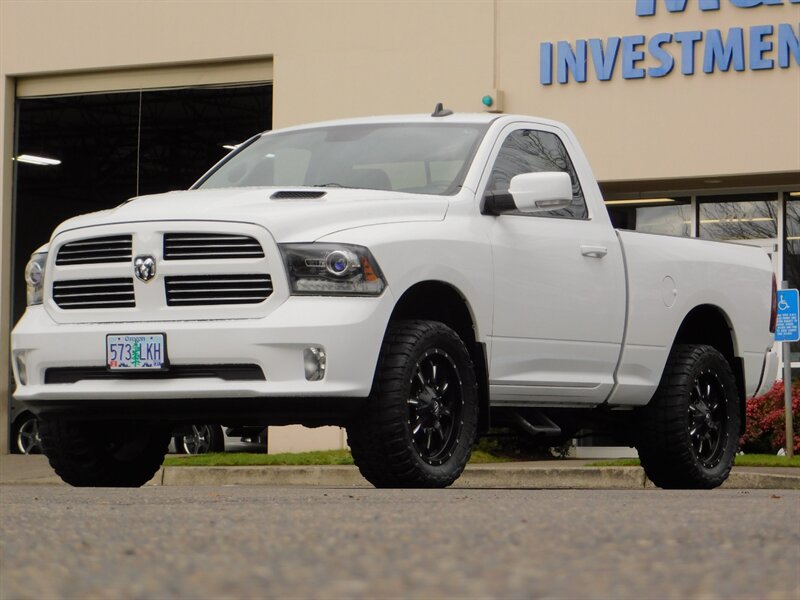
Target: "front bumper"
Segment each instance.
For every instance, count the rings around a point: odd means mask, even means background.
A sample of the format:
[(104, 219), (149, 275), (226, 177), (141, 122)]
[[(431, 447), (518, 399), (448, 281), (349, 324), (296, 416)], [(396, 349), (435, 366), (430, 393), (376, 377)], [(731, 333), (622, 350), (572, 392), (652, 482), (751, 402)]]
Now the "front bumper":
[[(131, 323), (56, 323), (41, 306), (29, 307), (11, 335), (13, 371), (17, 385), (15, 397), (34, 410), (39, 405), (79, 406), (83, 402), (94, 405), (99, 401), (178, 399), (271, 398), (363, 398), (369, 394), (382, 340), (394, 303), (388, 289), (380, 298), (291, 297), (265, 317), (254, 319), (174, 321), (154, 321)], [(47, 369), (83, 367), (104, 367), (106, 334), (166, 333), (169, 365), (220, 365), (253, 364), (263, 369), (264, 380), (231, 381), (207, 376), (151, 379), (112, 378), (79, 380), (73, 383), (44, 383)], [(306, 381), (302, 351), (309, 346), (324, 347), (327, 358), (326, 376), (320, 381)], [(25, 382), (20, 381), (20, 367), (24, 363)]]

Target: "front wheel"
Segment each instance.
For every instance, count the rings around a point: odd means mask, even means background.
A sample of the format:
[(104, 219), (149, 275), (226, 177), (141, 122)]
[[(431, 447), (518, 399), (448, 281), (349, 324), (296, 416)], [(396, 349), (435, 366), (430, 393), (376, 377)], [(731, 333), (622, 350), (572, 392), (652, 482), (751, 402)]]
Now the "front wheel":
[(735, 378), (725, 357), (713, 347), (705, 345), (677, 345), (671, 352), (660, 383), (655, 395), (648, 405), (638, 411), (637, 449), (647, 476), (659, 487), (670, 488), (711, 489), (719, 486), (726, 480), (731, 470), (737, 449), (741, 418)]
[(153, 477), (162, 463), (167, 450), (171, 434), (170, 426), (160, 423), (127, 421), (111, 422), (76, 421), (46, 418), (40, 420), (39, 427), (43, 450), (55, 472), (68, 484), (78, 487), (137, 487), (143, 485)]
[(432, 321), (400, 321), (390, 325), (384, 340), (372, 392), (362, 414), (347, 427), (348, 441), (356, 464), (364, 477), (377, 487), (445, 487), (453, 483), (461, 474), (469, 458), (477, 430), (478, 402), (476, 379), (470, 356), (463, 342), (454, 331), (441, 323)]

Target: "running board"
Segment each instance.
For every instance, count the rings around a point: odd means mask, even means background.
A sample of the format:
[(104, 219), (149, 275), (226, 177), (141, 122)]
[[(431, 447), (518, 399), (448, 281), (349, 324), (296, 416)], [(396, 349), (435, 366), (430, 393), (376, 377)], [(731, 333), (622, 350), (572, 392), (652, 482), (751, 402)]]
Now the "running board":
[(562, 433), (561, 427), (540, 411), (535, 409), (526, 409), (526, 418), (516, 410), (511, 410), (509, 413), (512, 423), (518, 427), (524, 432), (534, 437), (556, 437)]

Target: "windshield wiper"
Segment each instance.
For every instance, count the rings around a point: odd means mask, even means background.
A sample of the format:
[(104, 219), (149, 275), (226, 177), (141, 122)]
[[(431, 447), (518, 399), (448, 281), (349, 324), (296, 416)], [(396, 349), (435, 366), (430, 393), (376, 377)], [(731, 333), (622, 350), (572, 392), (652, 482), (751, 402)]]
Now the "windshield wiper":
[(327, 187), (342, 188), (349, 187), (335, 182), (331, 182), (331, 183), (320, 184), (316, 184), (311, 187)]

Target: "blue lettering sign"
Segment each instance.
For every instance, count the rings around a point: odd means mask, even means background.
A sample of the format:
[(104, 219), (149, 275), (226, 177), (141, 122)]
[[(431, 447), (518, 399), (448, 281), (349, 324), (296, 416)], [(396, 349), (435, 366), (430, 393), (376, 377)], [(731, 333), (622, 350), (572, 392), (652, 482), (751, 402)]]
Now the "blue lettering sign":
[(702, 31), (688, 31), (675, 33), (674, 38), (677, 43), (681, 45), (681, 71), (683, 75), (693, 75), (695, 66), (695, 44), (703, 38)]
[(714, 73), (715, 63), (723, 73), (728, 71), (732, 61), (735, 71), (741, 71), (745, 70), (744, 59), (744, 37), (742, 28), (731, 28), (728, 33), (728, 43), (723, 42), (721, 32), (715, 29), (707, 31), (703, 69), (707, 73)]
[(575, 81), (580, 82), (586, 82), (587, 64), (587, 42), (584, 40), (577, 40), (574, 53), (571, 46), (568, 42), (558, 42), (557, 47), (557, 81), (562, 84), (569, 82), (569, 71), (573, 73)]
[[(772, 70), (777, 66), (783, 69), (800, 66), (800, 23), (782, 23), (771, 25), (755, 25), (747, 28), (735, 27), (726, 30), (714, 29), (658, 33), (650, 37), (644, 35), (612, 36), (605, 39), (594, 38), (540, 43), (540, 84), (553, 85), (554, 79), (560, 84), (567, 84), (572, 80), (579, 83), (585, 83), (591, 70), (597, 81), (609, 81), (613, 78), (618, 62), (621, 62), (621, 75), (625, 80), (665, 77), (676, 69), (676, 63), (680, 60), (680, 73), (685, 76), (693, 76), (697, 67), (697, 54), (701, 55), (703, 73), (710, 74), (719, 71)], [(721, 0), (635, 0), (636, 16), (645, 17), (655, 15), (659, 9), (670, 13), (681, 13), (694, 6), (703, 11), (720, 10)], [(800, 0), (728, 0), (727, 6), (742, 9), (750, 9), (762, 6), (800, 5)], [(587, 64), (592, 60), (592, 68)]]
[[(729, 0), (734, 7), (743, 8), (752, 8), (764, 5), (783, 5), (785, 0)], [(657, 0), (636, 0), (636, 15), (640, 17), (656, 15)], [(662, 0), (668, 12), (672, 13), (685, 11), (688, 0)], [(698, 4), (701, 11), (720, 10), (720, 0), (699, 0)], [(800, 0), (787, 0), (792, 4), (799, 4)]]
[(552, 52), (553, 48), (552, 43), (546, 42), (540, 44), (540, 83), (543, 85), (552, 85)]
[(773, 32), (773, 28), (771, 25), (755, 26), (750, 29), (750, 50), (749, 54), (750, 68), (754, 70), (774, 69), (774, 61), (771, 59), (764, 59), (763, 54), (767, 52), (771, 52), (773, 48), (773, 43), (769, 40), (764, 40), (764, 36), (772, 36)]
[(613, 37), (608, 39), (605, 51), (604, 52), (602, 39), (592, 39), (588, 40), (589, 46), (596, 75), (599, 81), (607, 81), (612, 78), (620, 44), (620, 37)]
[[(644, 16), (651, 16), (656, 14), (656, 0), (637, 0), (636, 5), (636, 15), (641, 17)], [(667, 10), (670, 12), (682, 12), (686, 10), (687, 0), (663, 0)], [(720, 10), (720, 0), (699, 0), (699, 4), (700, 10), (706, 11), (711, 10)]]
[(784, 0), (730, 0), (733, 5), (740, 8), (751, 8), (756, 7), (762, 5), (782, 5)]
[(652, 37), (648, 43), (648, 50), (653, 57), (660, 62), (659, 67), (652, 67), (647, 70), (650, 77), (657, 78), (665, 76), (670, 73), (673, 69), (675, 61), (671, 54), (662, 48), (663, 44), (671, 43), (672, 39), (672, 34), (666, 33), (661, 33)]
[(643, 51), (637, 49), (644, 44), (646, 38), (642, 35), (636, 35), (634, 36), (626, 36), (622, 38), (622, 70), (624, 79), (637, 79), (645, 77), (645, 69), (636, 67), (637, 63), (643, 61), (645, 56)]
[(798, 24), (798, 34), (795, 35), (793, 28), (790, 24), (780, 24), (778, 27), (778, 64), (780, 68), (788, 68), (790, 65), (790, 55), (794, 55), (795, 61), (800, 66), (800, 24)]

